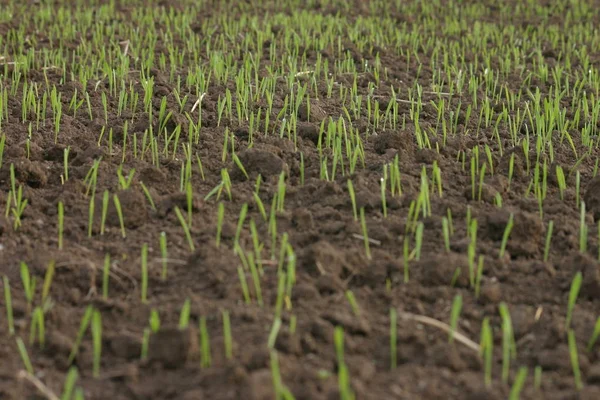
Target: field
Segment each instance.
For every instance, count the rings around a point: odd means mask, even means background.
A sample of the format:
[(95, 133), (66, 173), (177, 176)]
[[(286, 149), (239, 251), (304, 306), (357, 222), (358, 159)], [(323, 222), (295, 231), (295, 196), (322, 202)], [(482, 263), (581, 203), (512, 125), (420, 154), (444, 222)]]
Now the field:
[(600, 399), (600, 185), (599, 168), (600, 118), (600, 4), (597, 0), (524, 1), (310, 0), (253, 1), (47, 0), (1, 1), (0, 15), (0, 399), (80, 400), (85, 399), (277, 399)]

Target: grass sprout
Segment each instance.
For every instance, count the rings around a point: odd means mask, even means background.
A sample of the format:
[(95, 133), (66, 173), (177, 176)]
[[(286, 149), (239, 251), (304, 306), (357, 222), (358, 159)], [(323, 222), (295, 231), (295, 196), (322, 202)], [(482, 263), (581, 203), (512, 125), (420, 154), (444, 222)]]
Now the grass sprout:
[(12, 302), (12, 298), (10, 285), (9, 280), (7, 276), (3, 276), (3, 281), (4, 295), (6, 312), (9, 334), (11, 336), (15, 334), (14, 322)]
[(582, 380), (577, 347), (574, 331), (570, 328), (568, 331), (568, 344), (570, 357), (576, 389), (579, 391), (583, 389), (583, 384)]
[(569, 293), (568, 302), (567, 312), (565, 326), (566, 331), (570, 328), (572, 317), (573, 312), (581, 286), (583, 277), (581, 272), (577, 272), (574, 277), (572, 281)]
[(17, 338), (16, 340), (19, 353), (22, 361), (24, 365), (27, 372), (32, 375), (34, 374), (34, 370), (28, 354), (27, 349), (21, 338)]

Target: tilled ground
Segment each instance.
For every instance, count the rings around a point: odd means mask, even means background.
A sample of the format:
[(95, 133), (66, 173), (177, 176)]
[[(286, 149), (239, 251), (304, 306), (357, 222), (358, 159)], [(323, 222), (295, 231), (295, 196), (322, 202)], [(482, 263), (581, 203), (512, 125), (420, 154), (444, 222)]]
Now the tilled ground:
[[(57, 144), (50, 129), (35, 134), (26, 153), (27, 125), (21, 122), (21, 97), (9, 96), (9, 117), (1, 124), (7, 140), (0, 175), (0, 204), (7, 204), (11, 163), (28, 202), (20, 229), (13, 230), (13, 218), (0, 217), (0, 271), (10, 279), (16, 331), (28, 344), (30, 315), (20, 278), (20, 261), (25, 261), (38, 282), (39, 297), (46, 268), (54, 260), (56, 269), (50, 293), (53, 304), (46, 314), (46, 346), (27, 346), (37, 377), (59, 396), (69, 367), (68, 358), (87, 305), (101, 311), (103, 325), (101, 375), (92, 377), (92, 339), (87, 333), (75, 360), (86, 399), (273, 399), (270, 351), (266, 344), (273, 323), (278, 283), (277, 262), (270, 259), (268, 227), (253, 197), (257, 175), (263, 176), (260, 197), (269, 209), (282, 171), (287, 173), (285, 209), (277, 215), (277, 232), (286, 232), (296, 255), (296, 282), (275, 343), (282, 380), (297, 399), (328, 399), (339, 398), (333, 328), (343, 326), (346, 363), (357, 399), (505, 399), (519, 367), (530, 368), (522, 397), (551, 399), (600, 398), (600, 362), (598, 350), (584, 351), (596, 321), (600, 291), (596, 226), (589, 212), (590, 240), (587, 255), (579, 252), (579, 223), (574, 174), (568, 175), (564, 200), (560, 200), (557, 179), (550, 173), (542, 218), (533, 195), (525, 196), (532, 177), (521, 148), (510, 150), (508, 132), (500, 132), (505, 149), (501, 157), (490, 129), (474, 136), (476, 118), (458, 123), (458, 133), (432, 149), (418, 149), (411, 122), (402, 129), (374, 131), (363, 118), (351, 122), (364, 136), (365, 164), (349, 177), (339, 173), (333, 181), (322, 180), (317, 145), (321, 121), (342, 116), (340, 96), (327, 97), (326, 83), (318, 82), (319, 97), (311, 96), (310, 118), (305, 106), (299, 113), (297, 144), (276, 135), (255, 135), (252, 148), (248, 150), (248, 127), (226, 119), (217, 127), (217, 103), (229, 85), (213, 84), (201, 101), (203, 124), (196, 152), (203, 162), (204, 180), (196, 173), (193, 179), (194, 202), (191, 235), (196, 250), (191, 252), (174, 209), (187, 210), (186, 194), (180, 191), (181, 158), (162, 157), (158, 166), (127, 154), (123, 159), (123, 123), (130, 120), (129, 133), (141, 136), (149, 127), (148, 115), (110, 114), (105, 123), (99, 92), (107, 88), (106, 81), (87, 83), (95, 117), (64, 115)], [(232, 248), (241, 208), (248, 203), (248, 216), (266, 245), (261, 284), (264, 307), (259, 305), (248, 273), (252, 304), (244, 304), (238, 273), (240, 259)], [(420, 191), (422, 168), (430, 175), (435, 163), (443, 173), (443, 196), (431, 191), (431, 215), (424, 219), (422, 257), (409, 263), (409, 279), (405, 283), (404, 242), (410, 205)], [(495, 342), (492, 386), (485, 386), (482, 360), (477, 351), (456, 340), (450, 343), (444, 330), (410, 319), (422, 315), (448, 324), (453, 298), (461, 293), (463, 304), (458, 330), (478, 344), (482, 321), (489, 316)], [(418, 60), (399, 56), (396, 50), (379, 47), (379, 58), (389, 72), (373, 95), (389, 99), (389, 85), (406, 89), (416, 81), (429, 88), (432, 74), (428, 51), (421, 50)], [(3, 311), (0, 320), (0, 397), (12, 400), (44, 396), (29, 382), (16, 378), (23, 365)], [(96, 191), (117, 193), (123, 210), (126, 235), (123, 239), (117, 211), (110, 203), (104, 235), (100, 235), (100, 215), (96, 212), (92, 236), (87, 235), (90, 198), (84, 181), (94, 161), (101, 157)], [(584, 278), (571, 326), (575, 331), (585, 388), (576, 394), (565, 326), (569, 285), (579, 270)], [(470, 171), (456, 155), (486, 144), (493, 150), (494, 174), (486, 177), (480, 201), (472, 200)], [(501, 323), (498, 307), (503, 301), (510, 310), (518, 354), (511, 362), (510, 384), (501, 383)], [(486, 257), (479, 298), (469, 284), (466, 217), (478, 220), (477, 254)], [(156, 113), (165, 94), (174, 125), (186, 132), (188, 121), (171, 95), (177, 87), (166, 72), (154, 67)], [(391, 162), (399, 155), (403, 195), (387, 195), (387, 218), (383, 215), (380, 184), (384, 164)], [(202, 200), (221, 180), (221, 168), (229, 169), (232, 181), (232, 200), (221, 194), (225, 209), (221, 245), (216, 247), (218, 204), (215, 197)], [(597, 151), (577, 165), (581, 175), (581, 196), (594, 212), (600, 191), (591, 185)], [(63, 73), (57, 68), (24, 76), (30, 82), (55, 84), (67, 102), (82, 85), (62, 80)], [(223, 136), (226, 126), (234, 133), (236, 151), (249, 176), (248, 180), (230, 160), (222, 162)], [(354, 220), (347, 179), (353, 180), (358, 208), (364, 209), (372, 256), (365, 254), (362, 225)], [(198, 321), (205, 316), (211, 344), (212, 366), (201, 368)], [(150, 337), (148, 359), (141, 360), (142, 338), (152, 309), (160, 313), (161, 329)], [(148, 304), (140, 302), (141, 245), (149, 244)], [(390, 369), (390, 308), (398, 310), (397, 369)], [(225, 359), (222, 312), (229, 312), (233, 339), (233, 359)], [(569, 145), (555, 147), (555, 162), (567, 171), (577, 162)], [(21, 13), (0, 27), (3, 35), (23, 25), (27, 34), (41, 38)], [(561, 24), (561, 17), (526, 20), (515, 15), (511, 21), (498, 20), (498, 24), (520, 27), (530, 24)], [(437, 96), (425, 93), (421, 127), (436, 127), (437, 114), (429, 102)], [(357, 63), (374, 60), (372, 50), (359, 51), (349, 37), (341, 40)], [(359, 2), (341, 18), (351, 23), (362, 17), (373, 18), (365, 2)], [(117, 171), (124, 158), (124, 170), (136, 170), (130, 189), (118, 190)], [(57, 206), (60, 200), (65, 206), (64, 248), (58, 251)], [(108, 300), (102, 297), (102, 266), (108, 253), (112, 262)], [(168, 278), (163, 280), (159, 236), (164, 231), (168, 241)], [(191, 328), (176, 329), (184, 300), (191, 299)], [(442, 220), (450, 210), (454, 228), (449, 251), (445, 251)], [(197, 17), (217, 21), (220, 14), (235, 19), (235, 9), (214, 7)], [(309, 66), (318, 55), (335, 64), (334, 49), (305, 50)], [(387, 17), (418, 29), (419, 16), (391, 12)], [(501, 239), (512, 212), (515, 221), (504, 256), (500, 257)], [(358, 93), (366, 93), (375, 76), (361, 72), (356, 83)], [(547, 263), (542, 260), (549, 221), (555, 226)], [(113, 127), (113, 147), (97, 139), (103, 126)], [(273, 100), (273, 119), (283, 107), (285, 83)], [(242, 248), (254, 248), (248, 223), (241, 232)], [(62, 183), (64, 148), (69, 147), (69, 180)], [(116, 7), (119, 22), (133, 18), (132, 7)], [(549, 65), (561, 62), (550, 42), (544, 56)], [(334, 5), (302, 10), (317, 15), (333, 15)], [(472, 100), (457, 94), (447, 99), (453, 109)], [(533, 388), (534, 367), (543, 368), (541, 388)], [(551, 87), (534, 78), (529, 84), (547, 95)], [(493, 6), (481, 16), (482, 23), (495, 24)], [(500, 81), (516, 91), (523, 83), (513, 78)], [(268, 8), (272, 13), (293, 11), (256, 5), (256, 16)], [(412, 105), (401, 101), (399, 111), (407, 120)], [(353, 311), (345, 292), (352, 291), (360, 312)], [(156, 206), (150, 206), (139, 182), (147, 186)], [(514, 175), (509, 185), (509, 158), (515, 152)], [(594, 69), (600, 60), (597, 52), (590, 55)], [(573, 134), (576, 148), (582, 152), (582, 142)], [(102, 209), (102, 197), (95, 199), (96, 210)], [(502, 197), (503, 208), (496, 207), (497, 193)], [(189, 114), (196, 98), (184, 108)], [(36, 47), (52, 46), (40, 40)]]

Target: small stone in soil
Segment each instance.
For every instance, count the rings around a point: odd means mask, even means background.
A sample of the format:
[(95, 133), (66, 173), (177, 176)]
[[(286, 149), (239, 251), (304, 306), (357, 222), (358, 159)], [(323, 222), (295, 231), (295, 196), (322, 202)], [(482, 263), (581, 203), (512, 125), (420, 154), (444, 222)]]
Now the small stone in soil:
[(481, 289), (481, 297), (484, 301), (496, 304), (501, 301), (502, 297), (502, 292), (500, 283), (489, 283), (483, 285)]
[(123, 332), (117, 335), (116, 335), (110, 339), (110, 348), (115, 355), (128, 360), (135, 359), (140, 357), (141, 349), (142, 345), (141, 340), (138, 336), (125, 332)]
[(175, 368), (182, 367), (185, 363), (190, 352), (192, 331), (188, 329), (168, 328), (164, 328), (155, 333), (151, 334), (149, 342), (149, 352), (148, 357), (151, 362), (157, 362), (168, 368)]
[(315, 124), (306, 122), (297, 122), (297, 134), (304, 139), (313, 143), (316, 144), (318, 143), (319, 133), (319, 128)]

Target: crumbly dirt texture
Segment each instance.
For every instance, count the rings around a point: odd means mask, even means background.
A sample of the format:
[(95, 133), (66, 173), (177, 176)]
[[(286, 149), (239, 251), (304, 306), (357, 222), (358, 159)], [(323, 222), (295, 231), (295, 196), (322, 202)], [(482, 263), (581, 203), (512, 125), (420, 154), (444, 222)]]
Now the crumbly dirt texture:
[[(600, 307), (600, 272), (597, 221), (600, 216), (600, 181), (595, 176), (598, 151), (582, 139), (581, 131), (593, 116), (582, 115), (579, 126), (567, 127), (573, 146), (556, 131), (542, 215), (532, 185), (536, 155), (533, 138), (527, 160), (522, 146), (515, 147), (505, 123), (494, 129), (507, 96), (492, 101), (493, 119), (477, 127), (485, 93), (523, 92), (514, 109), (524, 116), (531, 95), (555, 96), (555, 78), (572, 86), (582, 74), (599, 74), (597, 1), (585, 13), (577, 1), (561, 6), (521, 1), (408, 2), (328, 1), (184, 1), (36, 2), (25, 5), (7, 3), (0, 22), (0, 81), (9, 90), (0, 132), (6, 136), (0, 175), (0, 271), (11, 287), (15, 335), (9, 335), (5, 296), (0, 297), (0, 399), (45, 399), (49, 391), (60, 397), (69, 368), (75, 365), (85, 399), (275, 400), (271, 358), (276, 354), (282, 383), (297, 400), (340, 399), (334, 329), (344, 328), (344, 353), (351, 389), (357, 399), (506, 399), (521, 366), (529, 370), (520, 397), (528, 399), (600, 399), (600, 345), (586, 351)], [(362, 138), (364, 158), (350, 174), (347, 153), (331, 179), (333, 153), (328, 148), (327, 176), (323, 176), (320, 129), (340, 119)], [(488, 317), (494, 343), (491, 385), (486, 385), (481, 354), (444, 331), (414, 318), (428, 317), (449, 325), (453, 299), (463, 296), (457, 330), (478, 345), (483, 320)], [(238, 70), (251, 65), (247, 55), (253, 54), (258, 79), (276, 72), (272, 99), (255, 95), (259, 90), (253, 70), (248, 84), (252, 86), (251, 112), (262, 112), (258, 127), (236, 113)], [(39, 306), (48, 265), (56, 265), (45, 313), (45, 343), (30, 342), (32, 310), (27, 304), (19, 263), (25, 262), (37, 283), (32, 308)], [(22, 116), (24, 83), (62, 92), (63, 116), (56, 137), (49, 98), (45, 119), (38, 123), (34, 114)], [(283, 299), (280, 328), (271, 349), (268, 345), (278, 299), (280, 246), (285, 232), (295, 258), (295, 279), (290, 296)], [(415, 249), (415, 231), (407, 217), (422, 188), (422, 170), (429, 177), (431, 210), (424, 219), (421, 257), (412, 256), (405, 275), (404, 241)], [(88, 328), (73, 362), (68, 361), (85, 311), (91, 305), (102, 317), (100, 374), (93, 377), (93, 340)], [(566, 320), (570, 282), (581, 271), (581, 288), (569, 327), (575, 335), (583, 389), (576, 389), (567, 337)], [(259, 242), (261, 307), (251, 272), (245, 269), (234, 246), (240, 213), (246, 203), (248, 212), (239, 235), (239, 247), (255, 255), (254, 236)], [(516, 351), (506, 383), (502, 378), (502, 302), (510, 310)], [(138, 111), (118, 112), (120, 83), (112, 94), (109, 75), (112, 68), (127, 68), (125, 90), (139, 95)], [(485, 257), (477, 297), (469, 273), (469, 239), (466, 218), (477, 219), (476, 258)], [(394, 195), (387, 187), (385, 216), (381, 193), (382, 170), (398, 156), (403, 193)], [(11, 163), (17, 185), (28, 202), (17, 230), (13, 213), (5, 214), (11, 188)], [(295, 112), (296, 136), (288, 136), (289, 109), (282, 114), (292, 85), (295, 93), (306, 83), (310, 90)], [(397, 101), (398, 123), (375, 126), (365, 99), (370, 96), (384, 114), (390, 102)], [(281, 177), (286, 181), (284, 208), (275, 213), (277, 232), (274, 249), (268, 220)], [(473, 200), (470, 161), (475, 147), (488, 171)], [(36, 378), (46, 387), (46, 395), (19, 371), (25, 370), (15, 338), (23, 338)], [(107, 58), (91, 66), (85, 88), (75, 65), (99, 59), (98, 30), (105, 32)], [(441, 99), (457, 120), (456, 129), (444, 138), (437, 108)], [(353, 183), (357, 210), (363, 208), (371, 255), (366, 254), (361, 223), (355, 220), (347, 180)], [(192, 150), (192, 206), (180, 184), (188, 150)], [(580, 254), (580, 200), (587, 204), (588, 250)], [(397, 312), (397, 367), (391, 369), (390, 309)], [(496, 89), (469, 89), (468, 79), (494, 73)], [(143, 338), (153, 309), (160, 317), (160, 329), (148, 336), (147, 357), (142, 357)], [(28, 58), (47, 57), (48, 63), (27, 70), (15, 84), (13, 74)], [(188, 87), (186, 79), (200, 70), (213, 76), (201, 91)], [(449, 77), (440, 65), (453, 48), (463, 57)], [(148, 245), (147, 302), (142, 302), (142, 245)], [(207, 367), (199, 325), (204, 317), (210, 338), (211, 362)], [(423, 103), (418, 128), (410, 116), (418, 82)], [(226, 358), (223, 313), (229, 314), (232, 337), (232, 358)], [(154, 81), (150, 116), (144, 110), (143, 77)], [(143, 137), (151, 128), (157, 137), (157, 161), (150, 145), (141, 153)], [(58, 202), (64, 205), (63, 249), (58, 248)], [(222, 180), (222, 170), (228, 171), (232, 188), (206, 197)], [(107, 254), (111, 263), (107, 299), (102, 294), (103, 268)], [(180, 312), (186, 300), (190, 302), (190, 327), (179, 329)], [(231, 119), (218, 109), (229, 90), (234, 102)], [(184, 152), (191, 126), (202, 115), (199, 136)], [(192, 252), (176, 210), (191, 221)], [(485, 60), (479, 53), (483, 36), (493, 31), (504, 37), (489, 39)], [(217, 78), (217, 62), (235, 64), (230, 76)], [(572, 93), (562, 98), (567, 120), (574, 117)], [(561, 200), (556, 165), (563, 167), (567, 187)], [(446, 251), (443, 230), (450, 211), (453, 231)], [(502, 257), (499, 250), (510, 218), (515, 222)], [(93, 197), (88, 175), (96, 160), (100, 160)], [(448, 79), (467, 79), (461, 91), (448, 92)], [(350, 90), (363, 97), (361, 111), (351, 110)], [(248, 283), (250, 303), (244, 301), (238, 268)], [(180, 142), (165, 149), (166, 137), (179, 129)], [(81, 31), (70, 33), (71, 20), (89, 20)], [(429, 131), (430, 143), (421, 147), (415, 131)], [(554, 225), (547, 262), (544, 253), (550, 220)], [(104, 191), (110, 193), (103, 232), (101, 228)], [(431, 179), (437, 167), (442, 173), (442, 194)], [(125, 190), (118, 180), (119, 167), (125, 180), (133, 170), (131, 185)], [(254, 194), (258, 175), (262, 178), (258, 194), (265, 210), (266, 221)], [(159, 121), (162, 101), (170, 117), (163, 127)], [(52, 64), (51, 51), (59, 51), (66, 64)], [(525, 125), (518, 131), (519, 141), (535, 132)], [(552, 76), (555, 67), (568, 64), (571, 72)], [(168, 254), (164, 260), (159, 239), (165, 232)], [(152, 67), (140, 65), (150, 52), (155, 57)], [(539, 76), (539, 63), (549, 66), (548, 77)], [(511, 49), (518, 49), (517, 60), (507, 67)], [(219, 203), (224, 210), (218, 247)], [(536, 366), (542, 371), (540, 387), (534, 385)], [(69, 107), (73, 98), (82, 104), (75, 114)], [(232, 142), (244, 172), (231, 157)], [(267, 130), (264, 116), (271, 100), (272, 108)], [(64, 154), (68, 147), (68, 177), (65, 181)], [(314, 68), (327, 62), (330, 76)], [(152, 29), (155, 44), (142, 39)], [(124, 234), (120, 216), (112, 195), (119, 198)], [(549, 30), (546, 40), (530, 39)], [(353, 295), (358, 309), (352, 308), (348, 293)], [(334, 32), (337, 39), (318, 41)], [(394, 31), (408, 36), (397, 42)], [(90, 230), (90, 203), (95, 209)], [(380, 63), (380, 75), (370, 67)], [(576, 193), (576, 170), (581, 178)], [(176, 98), (189, 97), (182, 106)], [(61, 25), (67, 34), (59, 40)]]

